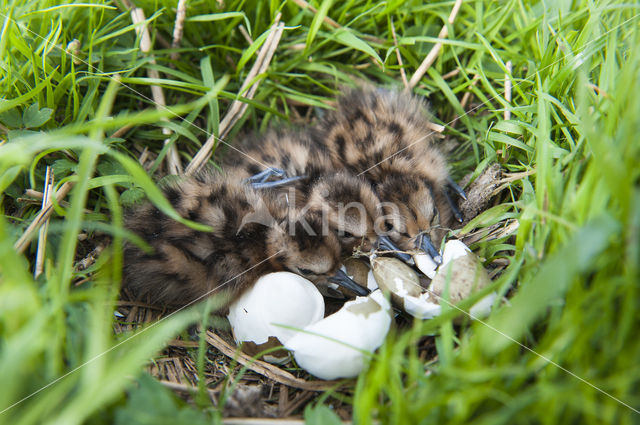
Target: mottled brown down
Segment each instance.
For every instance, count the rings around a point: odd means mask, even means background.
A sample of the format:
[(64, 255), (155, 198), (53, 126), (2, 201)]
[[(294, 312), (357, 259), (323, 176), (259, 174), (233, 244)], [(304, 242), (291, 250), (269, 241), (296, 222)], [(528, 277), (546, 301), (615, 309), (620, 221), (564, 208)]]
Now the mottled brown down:
[(297, 200), (298, 206), (304, 205), (311, 184), (319, 178), (333, 171), (332, 163), (326, 148), (316, 143), (310, 132), (300, 129), (272, 129), (261, 135), (255, 134), (243, 137), (234, 149), (229, 149), (223, 159), (223, 168), (229, 176), (240, 179), (246, 179), (270, 167), (274, 167), (285, 171), (288, 176), (307, 176), (294, 184), (277, 188), (275, 192), (283, 192), (292, 187), (298, 190), (302, 198)]
[(254, 283), (257, 278), (266, 273), (287, 270), (303, 275), (315, 282), (322, 282), (335, 273), (339, 265), (340, 245), (334, 233), (323, 234), (321, 220), (315, 214), (288, 208), (286, 199), (275, 192), (255, 191), (239, 180), (217, 173), (202, 173), (162, 188), (170, 203), (183, 218), (211, 226), (212, 232), (197, 231), (171, 219), (150, 203), (144, 203), (131, 209), (126, 215), (126, 227), (144, 240), (152, 249), (147, 252), (129, 242), (125, 247), (124, 286), (138, 298), (156, 304), (179, 307), (213, 294), (223, 294), (227, 301), (225, 305)]
[[(443, 194), (449, 174), (445, 156), (436, 144), (429, 126), (429, 117), (425, 103), (417, 97), (399, 91), (365, 87), (347, 91), (338, 101), (336, 109), (327, 114), (321, 122), (317, 134), (318, 142), (328, 148), (334, 167), (345, 168), (354, 175), (363, 176), (372, 184), (383, 206), (390, 237), (404, 249), (413, 248), (415, 239), (422, 231), (427, 231), (435, 243), (439, 241), (452, 221), (451, 211)], [(396, 209), (385, 203), (394, 204)]]
[(225, 172), (235, 178), (245, 179), (271, 167), (285, 170), (289, 176), (308, 176), (298, 182), (271, 189), (259, 189), (264, 192), (286, 194), (292, 203), (294, 198), (296, 207), (317, 216), (325, 217), (330, 230), (339, 237), (344, 255), (352, 254), (354, 247), (359, 246), (365, 250), (370, 249), (377, 238), (374, 225), (382, 213), (380, 202), (371, 185), (364, 177), (355, 176), (348, 171), (334, 166), (325, 146), (317, 142), (319, 138), (312, 133), (299, 130), (271, 130), (266, 135), (245, 137), (236, 150), (230, 150), (224, 158)]

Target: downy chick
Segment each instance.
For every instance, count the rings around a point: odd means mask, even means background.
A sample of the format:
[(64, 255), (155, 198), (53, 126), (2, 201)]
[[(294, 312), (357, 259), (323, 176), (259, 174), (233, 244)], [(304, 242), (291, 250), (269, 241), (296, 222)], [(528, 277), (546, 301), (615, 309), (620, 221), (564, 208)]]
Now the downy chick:
[(465, 193), (450, 179), (445, 156), (434, 143), (425, 104), (417, 97), (398, 91), (365, 87), (351, 90), (339, 99), (335, 111), (327, 113), (319, 127), (319, 142), (328, 148), (335, 167), (344, 166), (354, 174), (364, 176), (370, 181), (385, 207), (386, 225), (389, 236), (404, 249), (421, 248), (431, 255), (438, 263), (441, 259), (431, 240), (440, 241), (453, 219), (461, 220), (460, 214), (448, 191), (450, 187), (462, 197)]
[[(258, 277), (270, 272), (286, 270), (300, 274), (319, 284), (336, 275), (340, 262), (340, 245), (334, 233), (323, 234), (321, 221), (310, 213), (301, 218), (298, 211), (289, 211), (284, 200), (272, 193), (258, 192), (240, 181), (214, 173), (203, 173), (168, 186), (163, 189), (168, 200), (181, 217), (213, 227), (213, 232), (197, 231), (168, 217), (154, 206), (148, 203), (138, 206), (127, 214), (126, 226), (153, 249), (147, 253), (129, 242), (125, 247), (124, 286), (137, 296), (156, 304), (180, 307), (210, 295), (223, 293), (227, 304), (252, 285)], [(338, 283), (346, 283), (343, 274), (338, 273)]]
[(255, 189), (287, 187), (295, 187), (303, 194), (308, 193), (308, 185), (332, 170), (332, 164), (330, 156), (325, 147), (316, 143), (309, 132), (303, 130), (285, 129), (272, 129), (263, 135), (255, 135), (247, 136), (237, 145), (236, 149), (230, 150), (223, 159), (224, 170), (231, 176), (240, 179), (246, 179)]
[[(326, 218), (330, 230), (337, 235), (341, 243), (343, 256), (351, 255), (356, 245), (366, 251), (380, 244), (381, 238), (386, 249), (399, 250), (396, 246), (376, 228), (381, 226), (382, 209), (379, 200), (370, 183), (363, 177), (356, 176), (341, 167), (337, 169), (333, 165), (327, 149), (324, 145), (317, 143), (317, 139), (310, 132), (287, 130), (271, 131), (262, 137), (258, 136), (247, 138), (240, 143), (237, 151), (229, 151), (224, 161), (226, 165), (225, 171), (233, 177), (243, 179), (256, 188), (287, 194), (289, 200), (298, 208)], [(267, 172), (276, 169), (276, 174)], [(264, 178), (271, 181), (259, 181)]]

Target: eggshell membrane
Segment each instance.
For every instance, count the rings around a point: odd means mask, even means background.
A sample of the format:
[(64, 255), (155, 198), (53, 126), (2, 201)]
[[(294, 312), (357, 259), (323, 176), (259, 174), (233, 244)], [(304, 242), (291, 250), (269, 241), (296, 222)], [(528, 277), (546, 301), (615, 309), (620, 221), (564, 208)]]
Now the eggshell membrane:
[(327, 380), (341, 378), (355, 377), (363, 370), (367, 354), (376, 350), (384, 341), (391, 323), (390, 306), (380, 290), (376, 290), (366, 297), (358, 297), (354, 300), (348, 302), (337, 312), (315, 323), (308, 326), (285, 343), (285, 347), (293, 352), (297, 363), (303, 368), (316, 377)]
[(472, 318), (483, 318), (487, 317), (490, 313), (494, 302), (497, 297), (497, 292), (491, 292), (476, 303), (472, 306), (469, 312)]

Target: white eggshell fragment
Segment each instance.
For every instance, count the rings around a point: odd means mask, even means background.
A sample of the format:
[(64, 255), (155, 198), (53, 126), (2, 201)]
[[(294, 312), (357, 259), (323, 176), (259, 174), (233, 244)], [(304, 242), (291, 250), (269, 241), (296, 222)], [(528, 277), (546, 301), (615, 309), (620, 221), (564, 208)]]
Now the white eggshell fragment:
[(418, 269), (428, 277), (431, 279), (435, 276), (438, 265), (434, 262), (432, 257), (430, 255), (420, 252), (422, 253), (417, 253), (413, 255), (413, 259)]
[(374, 291), (379, 288), (379, 287), (376, 280), (372, 270), (369, 270), (367, 277), (367, 287), (370, 291)]
[(438, 303), (437, 299), (427, 292), (421, 294), (417, 297), (407, 296), (404, 299), (404, 310), (409, 314), (417, 318), (424, 319), (431, 319), (441, 314), (441, 307)]
[[(482, 289), (491, 283), (489, 276), (476, 255), (469, 250), (461, 241), (451, 240), (446, 243), (443, 253), (443, 263), (438, 269), (429, 289), (439, 297), (444, 296), (446, 286), (450, 276), (449, 302), (455, 304), (467, 298), (473, 293)], [(475, 303), (469, 311), (472, 318), (482, 318), (488, 316), (497, 294), (492, 292)]]
[[(271, 346), (278, 346), (292, 338), (297, 331), (323, 318), (324, 314), (324, 301), (320, 293), (312, 282), (298, 275), (288, 272), (278, 272), (265, 275), (258, 279), (255, 284), (233, 303), (229, 307), (228, 318), (236, 343), (246, 345), (250, 351), (248, 354), (253, 355)], [(273, 360), (277, 362), (286, 361), (286, 357), (282, 355)], [(295, 329), (286, 328), (278, 325), (284, 325)]]
[(440, 268), (446, 267), (446, 264), (455, 259), (465, 256), (472, 252), (462, 241), (456, 240), (450, 240), (445, 243), (442, 254), (443, 259)]
[(494, 302), (497, 297), (497, 292), (492, 292), (487, 295), (474, 304), (469, 311), (471, 318), (483, 318), (487, 317), (490, 313)]
[(367, 353), (372, 353), (382, 344), (387, 334), (391, 321), (390, 306), (379, 289), (364, 297), (358, 297), (354, 300), (348, 302), (337, 312), (319, 321), (308, 326), (285, 343), (285, 347), (294, 352), (295, 361), (303, 368), (316, 377), (329, 380), (339, 378), (355, 377), (362, 371)]

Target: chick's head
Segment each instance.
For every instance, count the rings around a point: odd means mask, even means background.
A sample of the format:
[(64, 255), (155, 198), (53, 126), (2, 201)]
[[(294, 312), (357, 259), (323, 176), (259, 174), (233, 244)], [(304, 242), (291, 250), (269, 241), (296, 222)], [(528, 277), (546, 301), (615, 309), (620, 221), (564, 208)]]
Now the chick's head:
[(418, 176), (405, 174), (401, 176), (391, 176), (375, 187), (380, 198), (384, 217), (384, 231), (400, 248), (409, 250), (415, 248), (416, 240), (421, 234), (425, 233), (436, 241), (442, 238), (450, 219), (448, 209), (444, 208), (443, 200), (436, 194), (440, 191), (435, 191), (430, 183)]
[(321, 217), (314, 214), (293, 214), (287, 219), (276, 223), (270, 230), (267, 237), (267, 250), (272, 263), (277, 268), (285, 269), (301, 275), (314, 282), (319, 283), (334, 275), (340, 266), (340, 258), (341, 248), (337, 236), (328, 230)]
[(382, 212), (379, 199), (370, 184), (365, 179), (346, 172), (341, 172), (336, 174), (323, 176), (311, 188), (308, 199), (307, 207), (312, 213), (324, 216), (331, 232), (337, 235), (343, 250), (343, 254), (351, 254), (354, 247), (359, 246), (364, 250), (369, 250), (377, 240), (376, 227), (376, 222), (381, 220)]

